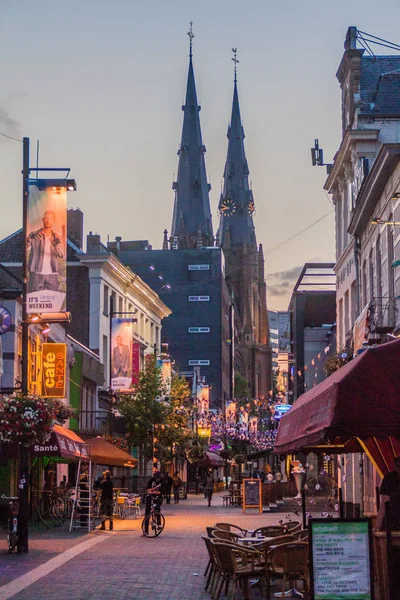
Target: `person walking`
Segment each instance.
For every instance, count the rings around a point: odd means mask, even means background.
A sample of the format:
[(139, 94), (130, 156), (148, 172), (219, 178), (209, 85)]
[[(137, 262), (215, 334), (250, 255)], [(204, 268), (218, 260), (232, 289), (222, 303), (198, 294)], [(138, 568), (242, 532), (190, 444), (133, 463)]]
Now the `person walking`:
[(212, 496), (214, 489), (214, 480), (212, 470), (209, 470), (206, 475), (205, 480), (205, 489), (206, 497), (208, 501), (208, 506), (210, 507), (211, 506), (211, 502)]
[(171, 491), (172, 487), (173, 479), (168, 473), (166, 474), (165, 475), (165, 495), (166, 503), (170, 505), (171, 497)]
[(174, 496), (174, 503), (177, 504), (179, 503), (179, 497), (180, 489), (182, 485), (182, 481), (180, 477), (179, 476), (178, 471), (176, 471), (173, 478), (172, 479), (172, 485)]
[(109, 470), (106, 470), (103, 474), (103, 478), (99, 485), (99, 494), (101, 491), (101, 502), (100, 506), (101, 520), (101, 525), (100, 529), (105, 531), (106, 527), (106, 519), (109, 518), (109, 530), (112, 531), (113, 529), (113, 490), (114, 486), (111, 478), (111, 474)]

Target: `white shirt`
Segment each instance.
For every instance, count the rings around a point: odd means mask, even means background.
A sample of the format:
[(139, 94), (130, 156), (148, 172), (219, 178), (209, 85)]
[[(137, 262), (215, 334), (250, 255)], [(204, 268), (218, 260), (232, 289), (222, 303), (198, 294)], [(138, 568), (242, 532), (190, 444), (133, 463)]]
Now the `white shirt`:
[(44, 238), (45, 242), (44, 251), (43, 264), (41, 274), (45, 275), (53, 273), (51, 265), (51, 242), (49, 237)]

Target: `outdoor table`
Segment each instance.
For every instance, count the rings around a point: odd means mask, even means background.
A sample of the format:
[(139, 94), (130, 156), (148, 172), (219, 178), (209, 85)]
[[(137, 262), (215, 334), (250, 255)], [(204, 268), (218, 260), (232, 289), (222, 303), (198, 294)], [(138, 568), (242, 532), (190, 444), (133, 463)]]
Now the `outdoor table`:
[(258, 537), (246, 537), (238, 538), (238, 542), (243, 544), (246, 545), (254, 545), (271, 539), (273, 539), (268, 537), (262, 536)]

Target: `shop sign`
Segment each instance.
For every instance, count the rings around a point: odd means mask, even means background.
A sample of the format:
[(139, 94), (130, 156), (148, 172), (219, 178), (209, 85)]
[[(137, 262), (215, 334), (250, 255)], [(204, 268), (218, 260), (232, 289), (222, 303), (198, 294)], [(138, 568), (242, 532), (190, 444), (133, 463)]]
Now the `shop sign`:
[(65, 386), (66, 380), (66, 361), (67, 349), (66, 344), (60, 343), (44, 343), (42, 353), (42, 396), (46, 398), (65, 398), (66, 394)]
[(315, 600), (373, 600), (372, 566), (371, 553), (371, 526), (369, 521), (365, 519), (354, 520), (336, 519), (327, 521), (326, 519), (312, 519), (310, 523), (310, 562), (311, 584), (311, 597)]

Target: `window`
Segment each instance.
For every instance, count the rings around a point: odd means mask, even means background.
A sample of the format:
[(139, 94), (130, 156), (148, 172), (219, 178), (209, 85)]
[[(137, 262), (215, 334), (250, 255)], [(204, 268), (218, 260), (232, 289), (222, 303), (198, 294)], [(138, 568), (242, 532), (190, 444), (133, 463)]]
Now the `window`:
[(188, 265), (188, 270), (191, 271), (199, 271), (210, 270), (210, 265), (208, 264), (190, 264), (192, 265)]
[(111, 294), (111, 302), (110, 309), (112, 312), (116, 312), (117, 310), (116, 297), (116, 293), (114, 290)]
[(105, 381), (105, 385), (108, 386), (109, 384), (109, 362), (108, 355), (109, 357), (108, 337), (107, 335), (103, 335), (102, 362), (103, 360), (104, 369)]
[(119, 313), (122, 313), (123, 311), (123, 298), (121, 297), (119, 297), (118, 305), (118, 309)]
[(104, 285), (103, 290), (103, 314), (108, 317), (109, 315), (109, 289), (107, 285)]
[(188, 363), (189, 366), (206, 366), (210, 365), (210, 360), (189, 360)]
[(205, 295), (201, 296), (189, 296), (188, 298), (189, 302), (204, 301), (210, 301), (210, 296), (208, 295)]
[(210, 333), (210, 328), (208, 327), (189, 327), (188, 330), (189, 333)]

